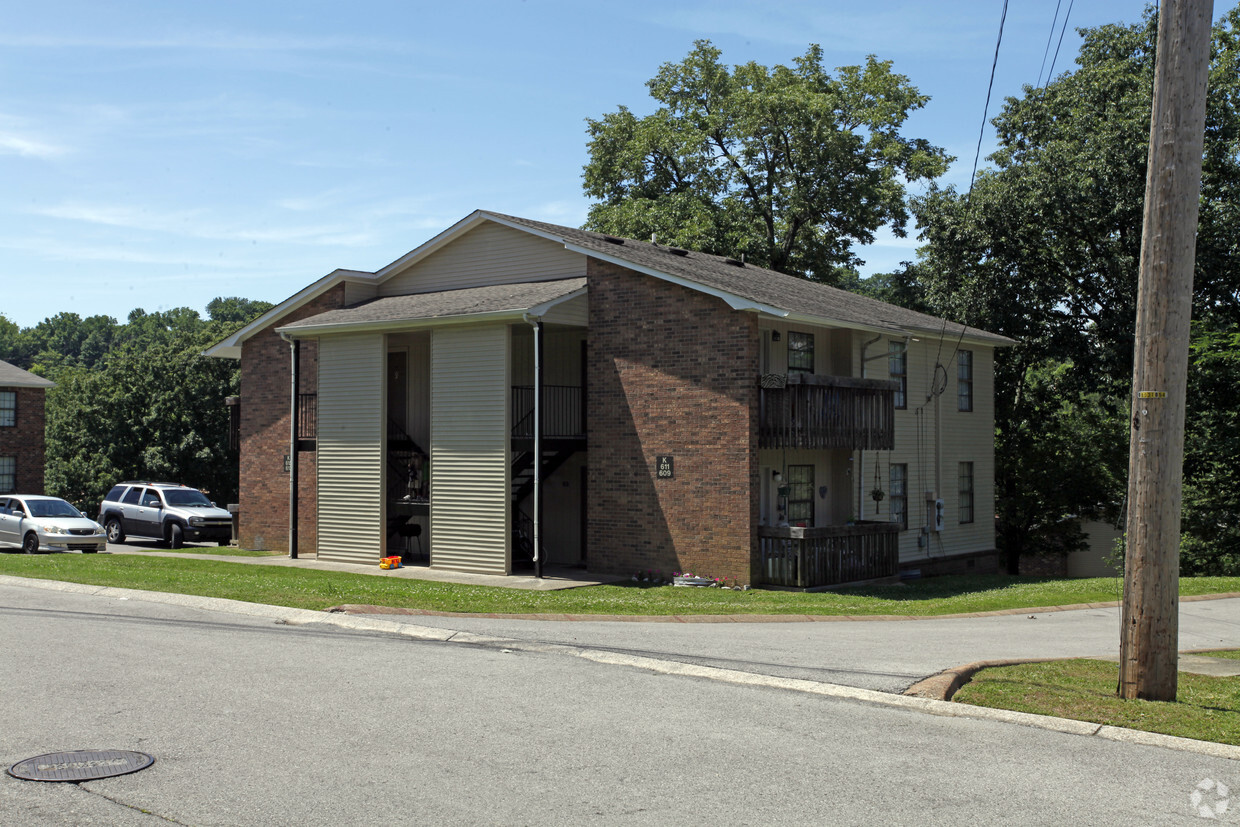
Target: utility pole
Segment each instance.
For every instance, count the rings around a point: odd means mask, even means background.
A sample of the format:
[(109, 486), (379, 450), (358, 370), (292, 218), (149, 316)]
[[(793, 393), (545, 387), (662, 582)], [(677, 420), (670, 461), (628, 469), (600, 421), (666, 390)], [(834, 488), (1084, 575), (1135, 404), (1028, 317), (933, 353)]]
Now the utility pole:
[(1176, 699), (1178, 658), (1178, 564), (1186, 379), (1202, 161), (1206, 87), (1209, 67), (1212, 0), (1163, 0), (1159, 14), (1146, 195), (1141, 251), (1134, 360), (1123, 619), (1121, 632), (1119, 697), (1171, 701)]

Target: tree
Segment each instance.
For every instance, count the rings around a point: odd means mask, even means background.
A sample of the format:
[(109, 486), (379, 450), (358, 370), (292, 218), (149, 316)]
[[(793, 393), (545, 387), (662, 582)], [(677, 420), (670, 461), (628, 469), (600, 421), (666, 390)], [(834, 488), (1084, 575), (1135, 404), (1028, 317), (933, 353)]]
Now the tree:
[[(1123, 503), (1127, 452), (1091, 451), (1097, 430), (1083, 427), (1071, 442), (1063, 442), (1056, 423), (1043, 431), (1039, 425), (1039, 365), (1066, 364), (1056, 382), (1058, 397), (1076, 406), (1097, 406), (1100, 420), (1126, 421), (1132, 371), (1133, 337), (1157, 22), (1151, 9), (1141, 23), (1086, 29), (1077, 68), (1039, 90), (1027, 86), (1021, 98), (1009, 98), (995, 122), (1000, 143), (989, 170), (979, 173), (971, 195), (935, 187), (912, 204), (925, 245), (903, 277), (919, 284), (934, 312), (1016, 338), (1021, 344), (999, 353), (996, 369), (997, 456), (1000, 536), (1010, 554), (1041, 546), (1038, 534), (1020, 531), (1025, 503), (1039, 502), (1050, 519), (1093, 509), (1110, 509)], [(1207, 113), (1201, 208), (1194, 283), (1194, 314), (1220, 343), (1240, 328), (1240, 249), (1234, 241), (1240, 215), (1240, 9), (1232, 9), (1215, 27)], [(1189, 428), (1210, 440), (1187, 442), (1185, 502), (1227, 501), (1221, 476), (1204, 474), (1212, 454), (1233, 465), (1240, 460), (1240, 445), (1229, 445), (1200, 420), (1216, 421), (1215, 397), (1189, 393)], [(1038, 461), (1060, 466), (1090, 464), (1097, 501), (1080, 501), (1075, 490), (1037, 471)], [(1191, 373), (1218, 366), (1217, 349), (1196, 350)], [(1201, 533), (1204, 522), (1185, 521), (1186, 543), (1214, 543)]]
[(584, 170), (584, 190), (599, 202), (590, 207), (587, 228), (638, 239), (656, 235), (660, 242), (749, 260), (772, 269), (830, 283), (852, 275), (861, 261), (852, 246), (872, 242), (876, 230), (886, 224), (901, 237), (908, 217), (903, 181), (929, 180), (942, 174), (951, 158), (925, 140), (905, 137), (900, 131), (907, 116), (929, 100), (885, 62), (870, 56), (864, 66), (841, 67), (834, 78), (823, 69), (821, 48), (813, 46), (790, 67), (779, 65), (770, 69), (753, 62), (730, 69), (719, 62), (721, 51), (702, 39), (682, 62), (664, 64), (647, 86), (660, 108), (642, 119), (625, 107), (588, 123), (590, 159)]

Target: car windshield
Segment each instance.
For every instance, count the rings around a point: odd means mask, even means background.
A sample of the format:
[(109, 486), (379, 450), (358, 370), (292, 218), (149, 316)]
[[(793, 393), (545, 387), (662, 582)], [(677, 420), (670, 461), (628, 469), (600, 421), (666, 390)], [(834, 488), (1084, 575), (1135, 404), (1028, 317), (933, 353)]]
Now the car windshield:
[(61, 499), (34, 499), (26, 501), (26, 505), (32, 517), (50, 518), (57, 517), (66, 517), (81, 518), (82, 514), (68, 502)]
[(211, 501), (203, 494), (199, 491), (194, 489), (164, 489), (163, 494), (165, 499), (169, 505), (186, 506), (196, 506), (211, 507)]

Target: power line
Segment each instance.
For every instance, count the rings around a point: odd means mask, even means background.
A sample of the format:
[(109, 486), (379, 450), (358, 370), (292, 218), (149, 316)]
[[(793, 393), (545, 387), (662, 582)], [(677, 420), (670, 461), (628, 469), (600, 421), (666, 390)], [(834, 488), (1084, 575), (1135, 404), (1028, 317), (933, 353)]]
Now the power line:
[(1042, 64), (1039, 71), (1037, 87), (1042, 87), (1042, 72), (1045, 68), (1047, 55), (1049, 54), (1049, 49), (1051, 42), (1054, 38), (1054, 30), (1058, 21), (1059, 12), (1062, 0), (1057, 0), (1057, 5), (1050, 29), (1046, 46), (1044, 50), (1044, 54)]
[(1072, 8), (1074, 0), (1070, 0), (1069, 8), (1065, 14), (1063, 24), (1061, 28), (1059, 40), (1057, 44), (1055, 54), (1052, 60), (1050, 72), (1047, 74), (1046, 82), (1049, 83), (1053, 74), (1054, 67), (1066, 29)]
[(973, 168), (970, 181), (969, 197), (973, 188), (982, 142), (987, 121), (988, 109), (992, 91), (999, 53), (1008, 6), (1008, 0), (1004, 1), (998, 35), (984, 110)]

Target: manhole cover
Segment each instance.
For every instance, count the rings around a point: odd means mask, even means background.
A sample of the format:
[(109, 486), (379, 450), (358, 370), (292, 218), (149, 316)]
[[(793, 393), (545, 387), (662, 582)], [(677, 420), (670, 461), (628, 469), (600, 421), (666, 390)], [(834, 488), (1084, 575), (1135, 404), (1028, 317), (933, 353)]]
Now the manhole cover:
[(45, 754), (21, 761), (11, 766), (7, 771), (10, 776), (25, 780), (59, 782), (78, 782), (100, 779), (132, 773), (145, 769), (153, 764), (155, 759), (150, 754), (121, 750), (77, 750)]

